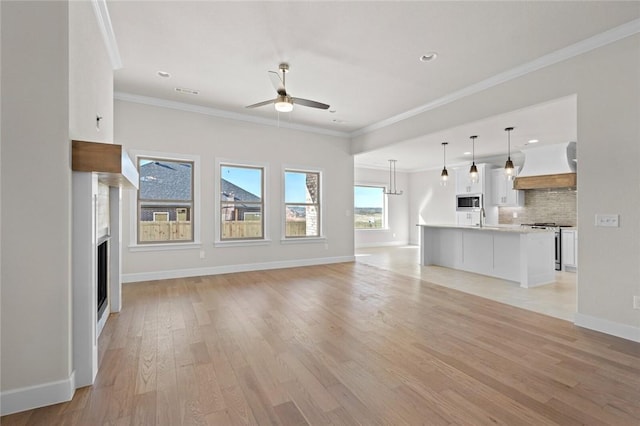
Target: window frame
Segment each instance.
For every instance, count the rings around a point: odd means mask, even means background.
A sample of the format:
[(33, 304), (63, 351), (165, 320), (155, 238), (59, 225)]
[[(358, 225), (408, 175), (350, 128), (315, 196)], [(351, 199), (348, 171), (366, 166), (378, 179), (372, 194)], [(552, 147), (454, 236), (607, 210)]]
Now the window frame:
[(354, 192), (353, 213), (353, 225), (355, 231), (364, 231), (371, 232), (388, 230), (388, 195), (385, 193), (389, 190), (387, 184), (378, 183), (374, 182), (358, 182), (353, 184), (353, 189), (355, 192), (355, 187), (366, 187), (381, 188), (383, 191), (382, 222), (382, 226), (379, 228), (357, 228), (355, 225), (355, 211), (356, 205), (355, 194)]
[[(264, 163), (245, 161), (239, 161), (231, 159), (221, 158), (215, 160), (214, 187), (214, 210), (215, 234), (214, 247), (237, 246), (248, 246), (269, 244), (268, 209), (269, 204), (267, 183), (268, 181), (268, 165)], [(248, 238), (222, 238), (222, 207), (223, 203), (222, 199), (222, 169), (224, 166), (229, 167), (262, 169), (262, 200), (261, 204), (262, 208), (261, 213), (262, 233), (262, 237), (258, 238), (254, 237)]]
[(191, 206), (192, 240), (178, 240), (143, 242), (139, 242), (139, 206), (138, 199), (139, 189), (134, 191), (130, 191), (129, 215), (130, 225), (129, 251), (152, 251), (186, 249), (193, 249), (201, 247), (201, 203), (200, 190), (201, 186), (200, 169), (200, 156), (177, 153), (173, 153), (141, 150), (130, 150), (129, 152), (138, 170), (139, 168), (138, 164), (140, 159), (148, 159), (160, 161), (183, 162), (192, 163), (192, 197)]
[[(290, 242), (308, 242), (323, 241), (326, 239), (324, 234), (325, 224), (324, 215), (325, 217), (324, 204), (324, 170), (310, 167), (290, 166), (284, 165), (282, 169), (282, 221), (281, 242), (285, 243)], [(318, 174), (318, 203), (287, 203), (286, 198), (286, 172)], [(286, 214), (288, 205), (307, 206), (317, 206), (318, 216), (318, 234), (311, 236), (286, 236)]]

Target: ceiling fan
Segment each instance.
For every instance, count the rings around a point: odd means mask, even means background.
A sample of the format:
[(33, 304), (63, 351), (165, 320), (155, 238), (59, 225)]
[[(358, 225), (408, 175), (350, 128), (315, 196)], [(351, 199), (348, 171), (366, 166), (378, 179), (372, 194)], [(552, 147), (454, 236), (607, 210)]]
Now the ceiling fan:
[(281, 72), (282, 76), (276, 71), (267, 71), (277, 92), (277, 96), (275, 99), (269, 100), (246, 106), (246, 108), (254, 108), (259, 107), (273, 103), (277, 112), (289, 112), (293, 110), (294, 103), (304, 106), (326, 110), (330, 107), (329, 105), (315, 101), (301, 98), (293, 97), (288, 94), (285, 87), (285, 74), (289, 71), (289, 67), (287, 63), (281, 63), (279, 66), (279, 71)]

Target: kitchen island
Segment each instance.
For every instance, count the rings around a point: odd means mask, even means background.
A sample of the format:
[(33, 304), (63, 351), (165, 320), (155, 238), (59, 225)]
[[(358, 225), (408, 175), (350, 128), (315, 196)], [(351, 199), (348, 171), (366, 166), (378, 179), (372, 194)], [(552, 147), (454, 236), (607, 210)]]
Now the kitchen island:
[(422, 266), (436, 265), (490, 276), (518, 282), (523, 289), (551, 283), (555, 281), (555, 236), (552, 230), (530, 229), (512, 226), (486, 226), (482, 227), (447, 225), (417, 225), (421, 227), (420, 257)]

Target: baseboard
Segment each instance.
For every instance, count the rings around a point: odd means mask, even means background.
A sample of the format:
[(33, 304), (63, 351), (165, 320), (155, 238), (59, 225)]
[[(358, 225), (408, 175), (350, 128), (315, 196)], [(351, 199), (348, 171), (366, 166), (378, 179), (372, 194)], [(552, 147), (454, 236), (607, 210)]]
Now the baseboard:
[(407, 241), (393, 241), (391, 242), (382, 242), (364, 243), (362, 244), (356, 243), (355, 246), (356, 249), (361, 248), (385, 247), (399, 246), (403, 246), (410, 245)]
[(7, 415), (27, 410), (46, 406), (68, 401), (72, 400), (75, 390), (75, 372), (72, 373), (69, 378), (63, 380), (7, 391), (0, 393), (0, 415)]
[(597, 331), (619, 337), (636, 342), (640, 342), (640, 328), (603, 319), (579, 313), (575, 313), (574, 324), (581, 327)]
[(342, 256), (340, 257), (333, 257), (293, 260), (269, 262), (245, 264), (220, 266), (213, 267), (184, 269), (122, 274), (122, 282), (127, 283), (166, 279), (181, 278), (243, 272), (288, 268), (337, 263), (351, 262), (355, 261), (355, 256)]

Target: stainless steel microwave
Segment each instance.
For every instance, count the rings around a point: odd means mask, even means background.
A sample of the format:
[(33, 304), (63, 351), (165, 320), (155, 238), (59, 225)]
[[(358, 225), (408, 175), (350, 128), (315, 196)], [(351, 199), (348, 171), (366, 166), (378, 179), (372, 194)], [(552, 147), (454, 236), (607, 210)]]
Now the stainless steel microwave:
[(479, 211), (483, 205), (482, 194), (466, 194), (462, 195), (456, 195), (456, 211)]

